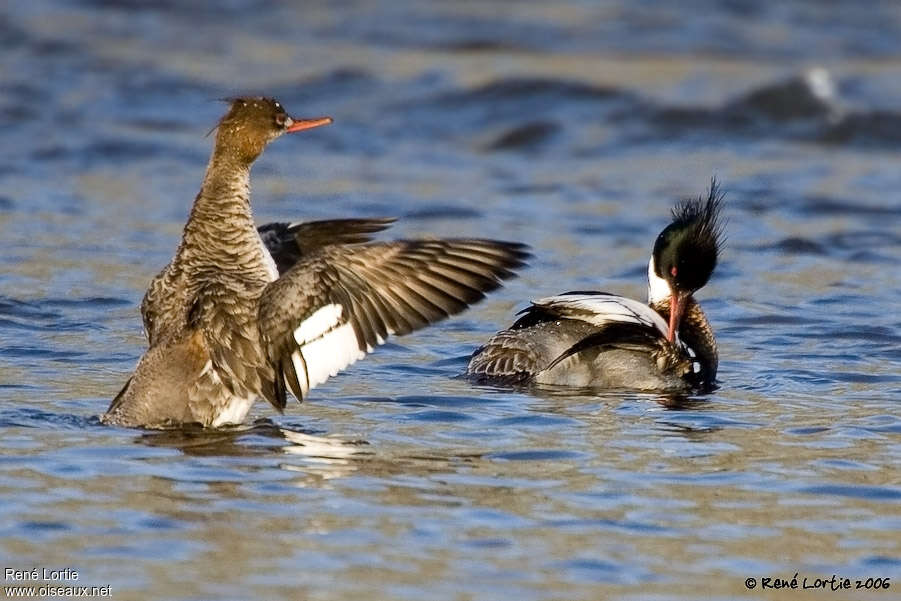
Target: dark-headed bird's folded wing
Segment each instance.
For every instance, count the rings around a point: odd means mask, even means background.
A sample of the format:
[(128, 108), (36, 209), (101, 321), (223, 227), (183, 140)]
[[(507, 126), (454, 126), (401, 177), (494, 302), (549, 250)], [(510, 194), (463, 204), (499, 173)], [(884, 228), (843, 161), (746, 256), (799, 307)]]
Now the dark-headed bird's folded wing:
[(566, 293), (533, 301), (531, 305), (519, 312), (520, 317), (509, 329), (498, 332), (488, 342), (473, 353), (466, 374), (475, 378), (510, 383), (527, 382), (541, 372), (550, 369), (570, 356), (589, 349), (615, 348), (654, 352), (667, 347), (666, 337), (667, 323), (650, 307), (632, 299), (602, 292), (579, 292)]
[(316, 386), (385, 342), (387, 336), (405, 334), (462, 311), (512, 276), (528, 256), (524, 244), (474, 239), (400, 241), (351, 246), (328, 246), (303, 259), (284, 275), (265, 289), (259, 304), (259, 323), (268, 358), (275, 371), (273, 404), (284, 406), (286, 385), (300, 401)]

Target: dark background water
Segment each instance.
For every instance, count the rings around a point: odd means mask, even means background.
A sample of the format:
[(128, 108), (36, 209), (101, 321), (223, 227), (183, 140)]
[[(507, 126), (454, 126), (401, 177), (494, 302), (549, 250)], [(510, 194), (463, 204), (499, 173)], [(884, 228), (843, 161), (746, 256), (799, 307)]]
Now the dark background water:
[[(506, 599), (791, 598), (785, 591), (747, 593), (748, 577), (890, 577), (893, 587), (868, 596), (888, 600), (901, 586), (901, 316), (901, 156), (901, 10), (896, 2), (397, 2), (283, 3), (265, 0), (212, 3), (35, 0), (0, 8), (0, 451), (0, 554), (5, 568), (75, 568), (79, 585), (111, 586), (114, 599)], [(204, 136), (225, 108), (214, 99), (243, 92), (275, 94), (294, 114), (334, 116), (335, 125), (276, 142), (253, 169), (254, 204), (258, 220), (391, 215), (402, 218), (387, 235), (475, 235), (528, 241), (537, 255), (522, 276), (465, 315), (387, 345), (279, 416), (261, 402), (244, 428), (214, 433), (151, 433), (102, 427), (97, 420), (145, 347), (137, 306), (150, 278), (170, 259), (202, 174), (212, 141)], [(573, 289), (604, 289), (643, 299), (647, 256), (675, 198), (702, 194), (714, 174), (727, 192), (728, 247), (714, 279), (698, 296), (720, 337), (720, 390), (675, 406), (643, 394), (524, 393), (477, 387), (457, 378), (471, 351), (531, 298)]]

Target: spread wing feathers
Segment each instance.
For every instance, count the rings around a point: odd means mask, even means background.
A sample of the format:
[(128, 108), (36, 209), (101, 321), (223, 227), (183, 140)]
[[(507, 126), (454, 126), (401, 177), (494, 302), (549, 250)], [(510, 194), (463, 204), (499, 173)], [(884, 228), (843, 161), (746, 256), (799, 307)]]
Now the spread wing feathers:
[(284, 385), (301, 401), (312, 388), (364, 356), (391, 335), (406, 334), (461, 311), (514, 275), (513, 269), (521, 266), (528, 254), (522, 244), (476, 239), (401, 241), (352, 246), (327, 246), (301, 261), (287, 273), (266, 288), (259, 302), (259, 322), (269, 360), (275, 369), (274, 393), (284, 396)]
[(281, 275), (302, 258), (309, 255), (319, 249), (331, 245), (361, 244), (371, 240), (371, 234), (387, 229), (395, 220), (394, 218), (374, 218), (370, 219), (341, 219), (290, 223), (280, 222), (268, 223), (258, 228), (259, 235), (276, 264)]
[(540, 321), (558, 319), (571, 319), (584, 321), (598, 327), (602, 327), (614, 323), (630, 323), (656, 329), (659, 335), (666, 336), (668, 329), (666, 321), (651, 307), (638, 301), (621, 296), (600, 292), (572, 292), (556, 296), (548, 297), (533, 301), (531, 306), (520, 312), (523, 316), (513, 327), (521, 327)]

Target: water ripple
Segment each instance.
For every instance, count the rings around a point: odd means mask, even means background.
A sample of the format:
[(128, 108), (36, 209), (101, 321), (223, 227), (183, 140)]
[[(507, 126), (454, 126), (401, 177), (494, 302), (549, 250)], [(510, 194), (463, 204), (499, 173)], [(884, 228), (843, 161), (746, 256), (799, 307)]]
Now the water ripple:
[[(5, 71), (0, 87), (0, 134), (8, 151), (0, 159), (0, 230), (4, 244), (0, 282), (0, 501), (3, 507), (0, 552), (29, 568), (76, 556), (80, 582), (147, 599), (265, 598), (669, 599), (733, 598), (747, 576), (784, 572), (772, 549), (789, 549), (795, 571), (887, 574), (899, 566), (897, 514), (901, 383), (900, 264), (898, 14), (895, 4), (699, 2), (700, 13), (664, 3), (305, 3), (246, 0), (218, 3), (35, 0), (5, 5), (0, 24)], [(145, 347), (137, 307), (150, 279), (172, 256), (207, 160), (222, 97), (244, 92), (274, 94), (296, 115), (332, 114), (334, 126), (275, 142), (253, 169), (254, 211), (261, 220), (400, 214), (397, 236), (479, 236), (521, 240), (537, 249), (531, 267), (464, 315), (389, 343), (280, 414), (260, 400), (242, 427), (152, 432), (102, 426), (98, 419)], [(649, 254), (675, 200), (701, 194), (714, 173), (727, 191), (728, 243), (711, 282), (697, 293), (720, 342), (719, 389), (688, 399), (615, 391), (477, 386), (460, 377), (470, 353), (530, 298), (574, 288), (615, 290), (642, 299)]]

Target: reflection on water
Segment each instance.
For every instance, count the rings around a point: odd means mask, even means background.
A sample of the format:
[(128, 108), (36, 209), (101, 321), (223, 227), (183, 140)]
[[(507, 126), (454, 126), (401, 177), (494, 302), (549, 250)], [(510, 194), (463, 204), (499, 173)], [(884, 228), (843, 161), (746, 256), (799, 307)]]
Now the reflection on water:
[(282, 428), (266, 419), (261, 419), (250, 425), (230, 427), (216, 430), (206, 430), (198, 427), (147, 432), (138, 441), (149, 446), (175, 449), (188, 456), (205, 457), (249, 457), (262, 456), (271, 457), (280, 452), (291, 456), (278, 466), (287, 471), (301, 473), (304, 477), (296, 481), (298, 486), (321, 486), (323, 481), (348, 475), (357, 470), (360, 463), (374, 456), (365, 440), (346, 440), (332, 435), (323, 436)]
[[(282, 466), (285, 470), (298, 472), (306, 476), (296, 482), (298, 486), (322, 486), (320, 480), (329, 480), (346, 476), (356, 471), (358, 463), (363, 459), (372, 457), (373, 453), (359, 448), (366, 445), (365, 441), (346, 441), (329, 437), (315, 436), (286, 430), (282, 430), (285, 439), (293, 444), (283, 447), (284, 453), (303, 459), (301, 464), (286, 463)], [(308, 482), (311, 476), (317, 478), (313, 483)]]
[[(0, 552), (11, 569), (74, 567), (81, 585), (111, 585), (116, 599), (464, 599), (734, 598), (745, 594), (748, 577), (894, 577), (900, 574), (901, 348), (898, 143), (901, 139), (899, 13), (893, 3), (582, 3), (374, 3), (303, 5), (239, 0), (219, 5), (41, 0), (11, 4), (0, 18), (0, 135), (8, 152), (0, 156), (0, 428)], [(336, 122), (316, 135), (280, 140), (254, 169), (254, 209), (259, 220), (395, 215), (391, 236), (483, 236), (528, 241), (537, 255), (520, 278), (459, 318), (389, 343), (279, 416), (261, 402), (245, 426), (218, 431), (147, 432), (103, 427), (97, 421), (145, 346), (137, 308), (149, 279), (170, 259), (207, 160), (210, 140), (203, 137), (224, 108), (214, 98), (250, 91), (271, 93), (299, 115), (331, 114)], [(574, 289), (599, 289), (643, 299), (648, 254), (675, 198), (701, 194), (713, 174), (725, 184), (728, 220), (725, 258), (699, 299), (717, 332), (721, 356), (718, 391), (680, 399), (618, 391), (475, 386), (459, 376), (473, 350), (531, 299)]]

